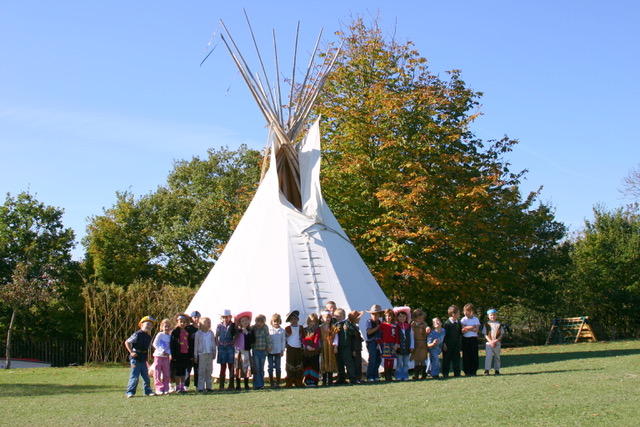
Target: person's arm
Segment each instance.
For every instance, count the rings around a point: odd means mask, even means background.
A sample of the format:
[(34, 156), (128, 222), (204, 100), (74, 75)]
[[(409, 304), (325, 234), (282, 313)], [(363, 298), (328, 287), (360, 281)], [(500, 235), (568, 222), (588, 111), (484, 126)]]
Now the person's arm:
[(400, 331), (398, 326), (397, 324), (392, 326), (394, 328), (395, 328), (395, 340), (394, 350), (397, 350), (400, 346)]
[(431, 340), (427, 339), (427, 344), (428, 348), (432, 348), (438, 345), (438, 340), (437, 339), (433, 339)]
[(381, 322), (377, 322), (377, 325), (373, 327), (369, 328), (367, 328), (366, 332), (368, 336), (371, 335), (372, 335), (377, 332), (380, 328)]
[(267, 330), (267, 340), (266, 338), (267, 346), (267, 354), (271, 353), (272, 352), (273, 344), (273, 340), (271, 334), (270, 335), (268, 328)]
[(472, 330), (477, 333), (480, 331), (480, 327), (481, 325), (478, 319), (476, 317), (477, 323), (478, 324), (472, 325)]
[(134, 334), (126, 340), (124, 341), (124, 345), (130, 355), (130, 356), (133, 360), (138, 355), (134, 352), (133, 347), (134, 341), (136, 336)]
[(283, 357), (284, 355), (284, 349), (286, 349), (286, 336), (284, 332), (282, 334), (281, 332), (278, 336), (281, 342), (281, 346), (280, 348), (282, 349), (280, 353), (280, 356)]
[(492, 347), (494, 347), (499, 343), (501, 342), (503, 335), (503, 330), (501, 325), (500, 324), (497, 328), (494, 340), (493, 339)]
[(131, 356), (133, 358), (136, 356), (136, 355), (137, 354), (133, 353), (133, 349), (131, 344), (129, 341), (129, 339), (128, 339), (124, 341), (124, 345), (126, 348), (128, 352)]
[(197, 363), (202, 350), (203, 343), (202, 336), (203, 335), (198, 332), (196, 332), (194, 340), (194, 361)]
[(321, 338), (320, 328), (317, 328), (314, 334), (313, 341), (314, 346), (313, 344), (314, 349), (318, 349), (319, 347), (320, 342)]
[(413, 350), (415, 347), (415, 339), (412, 328), (409, 328), (410, 340), (410, 350)]

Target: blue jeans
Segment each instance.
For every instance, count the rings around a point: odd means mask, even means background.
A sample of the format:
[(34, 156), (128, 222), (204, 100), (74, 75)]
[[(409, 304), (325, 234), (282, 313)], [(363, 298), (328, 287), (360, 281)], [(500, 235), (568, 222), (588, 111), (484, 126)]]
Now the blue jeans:
[(253, 382), (254, 388), (263, 387), (264, 385), (264, 368), (267, 352), (266, 354), (266, 350), (253, 350), (253, 361), (255, 370), (253, 374)]
[(148, 374), (148, 370), (146, 362), (139, 362), (135, 359), (131, 359), (131, 370), (126, 393), (128, 394), (135, 395), (139, 380), (139, 376), (142, 376), (144, 389), (144, 394), (147, 395), (152, 394), (152, 391), (150, 383), (150, 379)]
[(280, 376), (281, 374), (281, 357), (280, 353), (276, 353), (274, 354), (268, 354), (268, 372), (270, 377), (275, 369), (276, 375)]
[(440, 349), (429, 349), (430, 374), (431, 376), (436, 377), (440, 374), (440, 361), (439, 359)]
[(409, 362), (410, 354), (402, 355), (398, 354), (396, 364), (396, 379), (401, 380), (408, 380), (409, 376), (408, 374), (409, 368)]
[(376, 341), (367, 341), (368, 359), (368, 364), (366, 376), (368, 380), (375, 380), (380, 378), (379, 371), (380, 366), (382, 361), (378, 345)]

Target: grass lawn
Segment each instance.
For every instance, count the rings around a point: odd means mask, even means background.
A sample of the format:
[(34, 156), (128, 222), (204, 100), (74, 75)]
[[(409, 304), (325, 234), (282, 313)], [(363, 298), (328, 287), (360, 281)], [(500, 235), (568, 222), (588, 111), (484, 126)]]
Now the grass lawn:
[[(623, 426), (640, 425), (640, 341), (636, 340), (503, 349), (501, 376), (458, 378), (398, 383), (382, 383), (326, 388), (264, 390), (243, 392), (220, 392), (204, 395), (195, 394), (141, 397), (140, 384), (136, 399), (125, 399), (124, 392), (130, 370), (126, 367), (78, 367), (0, 370), (0, 425), (22, 426), (27, 425), (120, 425), (137, 426), (264, 425), (328, 425), (341, 426), (372, 425), (437, 426), (520, 425), (567, 426), (598, 425)], [(481, 367), (485, 361), (481, 354)]]

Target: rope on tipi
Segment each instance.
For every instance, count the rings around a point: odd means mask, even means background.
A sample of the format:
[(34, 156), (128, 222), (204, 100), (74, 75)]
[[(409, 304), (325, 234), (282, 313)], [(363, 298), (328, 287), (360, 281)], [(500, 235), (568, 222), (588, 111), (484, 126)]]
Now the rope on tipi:
[[(280, 69), (275, 32), (273, 31), (274, 56), (276, 77), (274, 87), (269, 79), (250, 21), (245, 10), (245, 15), (259, 63), (261, 72), (254, 74), (223, 21), (220, 21), (225, 33), (220, 36), (264, 116), (270, 129), (268, 145), (274, 148), (280, 189), (289, 202), (301, 210), (300, 173), (296, 145), (303, 130), (316, 100), (338, 56), (340, 49), (336, 50), (333, 55), (325, 57), (323, 63), (319, 66), (314, 65), (322, 35), (320, 31), (308, 64), (302, 83), (296, 87), (297, 54), (300, 23), (297, 24), (288, 104), (285, 110), (282, 100)], [(266, 164), (265, 160), (262, 173), (264, 177)], [(264, 158), (268, 157), (267, 151)]]

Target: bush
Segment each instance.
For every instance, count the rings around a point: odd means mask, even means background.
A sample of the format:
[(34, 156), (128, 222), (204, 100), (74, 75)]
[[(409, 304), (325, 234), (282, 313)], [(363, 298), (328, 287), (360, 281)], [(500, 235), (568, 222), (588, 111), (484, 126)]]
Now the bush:
[(112, 284), (95, 283), (86, 285), (83, 290), (86, 314), (86, 356), (87, 362), (101, 362), (126, 361), (127, 353), (123, 343), (137, 328), (138, 321), (145, 315), (152, 315), (159, 321), (165, 317), (171, 318), (177, 313), (183, 311), (195, 294), (196, 289), (166, 285), (159, 285), (150, 280), (134, 282), (126, 288)]

